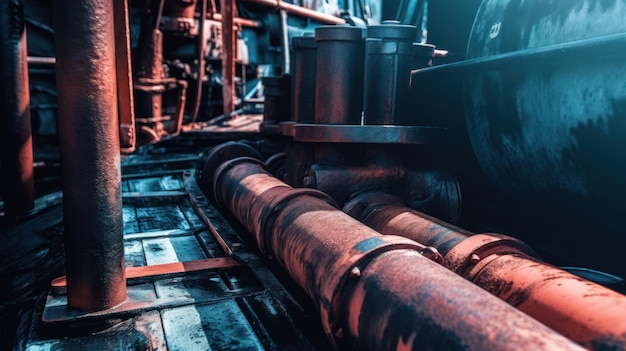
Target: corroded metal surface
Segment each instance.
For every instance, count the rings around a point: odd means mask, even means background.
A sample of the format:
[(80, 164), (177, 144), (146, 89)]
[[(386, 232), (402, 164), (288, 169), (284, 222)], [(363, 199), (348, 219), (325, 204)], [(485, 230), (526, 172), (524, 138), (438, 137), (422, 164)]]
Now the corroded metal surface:
[(398, 198), (378, 193), (369, 193), (355, 198), (349, 207), (350, 213), (381, 233), (405, 236), (422, 244), (432, 246), (444, 256), (443, 265), (511, 304), (548, 326), (588, 348), (621, 350), (626, 348), (626, 297), (611, 290), (581, 278), (533, 258), (534, 252), (517, 239), (497, 234), (474, 234), (401, 205)]
[(473, 233), (465, 230), (422, 213), (418, 217), (414, 214), (419, 212), (408, 211), (404, 201), (397, 196), (389, 194), (376, 192), (370, 192), (355, 197), (344, 206), (343, 211), (355, 218), (359, 219), (367, 225), (384, 234), (395, 232), (405, 236), (421, 244), (434, 247), (443, 255), (447, 254), (449, 250)]
[(516, 349), (522, 348), (543, 349), (577, 349), (576, 345), (504, 303), (485, 294), (477, 287), (464, 281), (454, 274), (419, 254), (423, 246), (399, 237), (382, 236), (336, 209), (322, 193), (293, 189), (270, 175), (259, 161), (251, 158), (239, 158), (222, 164), (215, 174), (214, 185), (215, 195), (221, 202), (255, 237), (262, 250), (276, 258), (287, 270), (294, 279), (318, 305), (325, 331), (339, 343), (346, 341), (364, 349), (418, 349), (444, 347), (448, 349)]
[(68, 307), (81, 310), (101, 310), (113, 307), (126, 300), (126, 284), (124, 274), (124, 263), (119, 140), (113, 19), (113, 3), (91, 0), (54, 2), (56, 68), (59, 102), (59, 136), (62, 155), (65, 228), (66, 266), (68, 285)]
[(121, 150), (126, 153), (134, 152), (136, 145), (135, 116), (134, 106), (133, 83), (131, 57), (131, 44), (129, 23), (130, 18), (127, 0), (121, 1), (114, 1), (115, 39), (116, 64), (118, 101), (119, 105), (120, 131), (120, 142)]
[(515, 254), (511, 255), (495, 254), (482, 259), (469, 274), (471, 280), (478, 285), (566, 336), (588, 348), (596, 350), (626, 350), (626, 299), (623, 295), (527, 256)]
[[(222, 19), (221, 18), (222, 38), (222, 70), (223, 114), (231, 113), (235, 108), (235, 102), (236, 98), (235, 89), (235, 68), (237, 55), (236, 48), (236, 33), (233, 27), (236, 9), (236, 2), (229, 0), (220, 0)], [(202, 82), (197, 83), (202, 85)]]

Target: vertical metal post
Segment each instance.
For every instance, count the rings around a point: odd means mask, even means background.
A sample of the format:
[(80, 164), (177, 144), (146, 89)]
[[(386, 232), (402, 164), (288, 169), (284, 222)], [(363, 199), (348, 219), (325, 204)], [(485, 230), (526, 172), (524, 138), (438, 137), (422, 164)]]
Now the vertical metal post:
[(94, 0), (55, 0), (54, 7), (56, 65), (59, 114), (59, 131), (63, 176), (66, 264), (68, 307), (85, 311), (108, 309), (126, 300), (126, 290), (123, 251), (123, 229), (121, 205), (121, 186), (115, 51), (114, 45), (113, 2)]
[(289, 40), (288, 25), (288, 15), (286, 10), (280, 9), (279, 11), (281, 36), (280, 41), (282, 52), (282, 73), (287, 74), (291, 73), (291, 61)]
[(114, 0), (115, 38), (116, 65), (117, 73), (117, 83), (119, 107), (120, 129), (120, 140), (122, 151), (129, 153), (135, 151), (136, 141), (134, 105), (133, 82), (131, 66), (130, 45), (129, 13), (128, 6), (128, 0)]
[(221, 0), (222, 26), (222, 56), (223, 102), (223, 113), (228, 114), (234, 111), (235, 91), (235, 84), (234, 80), (235, 76), (235, 58), (236, 60), (235, 43), (236, 39), (234, 29), (235, 5), (235, 0)]
[(0, 2), (0, 47), (2, 54), (0, 54), (0, 110), (3, 116), (0, 120), (0, 187), (4, 201), (5, 217), (10, 219), (23, 214), (34, 207), (33, 163), (32, 140), (29, 105), (30, 101), (27, 62), (27, 50), (23, 0), (8, 0)]

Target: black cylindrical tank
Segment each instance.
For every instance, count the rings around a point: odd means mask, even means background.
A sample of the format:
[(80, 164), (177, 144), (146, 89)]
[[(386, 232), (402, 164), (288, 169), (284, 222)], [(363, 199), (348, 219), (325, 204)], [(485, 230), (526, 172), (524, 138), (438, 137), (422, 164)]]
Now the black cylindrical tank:
[(322, 26), (315, 29), (315, 38), (317, 46), (317, 65), (315, 122), (325, 124), (360, 124), (362, 111), (363, 97), (364, 49), (363, 29), (344, 25)]
[(382, 25), (376, 25), (368, 27), (368, 37), (365, 44), (365, 51), (364, 108), (364, 124), (381, 125), (387, 125), (398, 124), (405, 125), (409, 123), (408, 112), (408, 104), (410, 96), (410, 75), (414, 50), (413, 42), (417, 35), (417, 28), (413, 26), (400, 24), (395, 21), (383, 21)]
[(292, 80), (293, 110), (293, 118), (296, 123), (315, 123), (315, 94), (317, 61), (317, 50), (314, 36), (292, 37), (292, 43), (294, 67)]
[(469, 60), (525, 50), (544, 50), (554, 45), (568, 47), (579, 46), (579, 52), (589, 45), (589, 56), (573, 58), (564, 54), (568, 50), (554, 51), (543, 60), (517, 60), (515, 65), (499, 65), (491, 69), (484, 67), (467, 78), (465, 101), (467, 125), (473, 148), (482, 169), (491, 182), (501, 190), (520, 199), (531, 199), (540, 207), (556, 210), (566, 207), (575, 210), (570, 217), (573, 221), (580, 215), (595, 223), (610, 221), (620, 222), (626, 213), (623, 203), (626, 193), (626, 73), (626, 40), (616, 41), (616, 45), (623, 45), (624, 50), (611, 50), (614, 54), (604, 55), (589, 44), (611, 34), (613, 39), (626, 32), (626, 0), (485, 0), (480, 7), (469, 40), (467, 54)]
[(264, 87), (265, 100), (264, 105), (263, 122), (267, 124), (271, 124), (290, 120), (291, 108), (291, 75), (287, 74), (276, 77), (263, 77), (262, 80)]

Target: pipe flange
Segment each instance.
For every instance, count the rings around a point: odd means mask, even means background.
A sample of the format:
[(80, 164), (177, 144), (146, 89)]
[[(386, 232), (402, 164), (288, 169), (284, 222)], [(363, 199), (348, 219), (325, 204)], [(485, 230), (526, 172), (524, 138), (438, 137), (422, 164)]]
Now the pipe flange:
[[(255, 157), (247, 157), (238, 157), (222, 163), (213, 173), (211, 193), (206, 195), (210, 196), (216, 205), (223, 207), (224, 206), (223, 202), (218, 195), (216, 197), (218, 186), (222, 176), (229, 170), (237, 165), (244, 163), (251, 163), (259, 165), (263, 169), (269, 173), (265, 164), (262, 160)], [(205, 169), (209, 168), (207, 166)]]
[(201, 189), (209, 198), (215, 202), (214, 189), (214, 182), (216, 170), (224, 163), (230, 160), (241, 157), (248, 157), (263, 161), (263, 158), (257, 150), (246, 144), (239, 142), (227, 142), (214, 147), (209, 150), (201, 156), (196, 169), (196, 179)]
[(360, 221), (365, 220), (371, 213), (375, 211), (378, 207), (388, 205), (407, 206), (404, 200), (397, 196), (383, 192), (373, 191), (368, 192), (364, 192), (353, 194), (348, 202), (344, 206), (342, 209), (343, 212)]
[(444, 257), (443, 264), (447, 268), (464, 277), (471, 280), (471, 273), (474, 267), (484, 259), (494, 254), (519, 254), (534, 257), (538, 257), (537, 253), (523, 242), (515, 238), (505, 235), (490, 233), (472, 235), (452, 248)]
[(282, 209), (292, 200), (301, 196), (311, 196), (322, 200), (337, 209), (338, 207), (334, 200), (328, 195), (318, 190), (307, 188), (298, 188), (288, 192), (282, 196), (275, 197), (263, 210), (259, 218), (260, 226), (259, 232), (262, 237), (256, 239), (260, 250), (264, 253), (271, 252), (269, 238), (271, 238), (270, 228), (272, 228), (277, 217)]
[(346, 293), (349, 293), (349, 288), (350, 280), (357, 279), (361, 276), (361, 272), (366, 268), (369, 263), (382, 254), (390, 251), (399, 250), (411, 250), (419, 252), (423, 250), (424, 246), (404, 237), (392, 235), (383, 235), (379, 236), (374, 236), (363, 240), (354, 245), (347, 251), (343, 257), (338, 258), (333, 267), (329, 268), (328, 279), (320, 289), (320, 295), (318, 298), (320, 302), (320, 312), (322, 324), (324, 331), (332, 341), (341, 336), (341, 328), (342, 312), (341, 305)]

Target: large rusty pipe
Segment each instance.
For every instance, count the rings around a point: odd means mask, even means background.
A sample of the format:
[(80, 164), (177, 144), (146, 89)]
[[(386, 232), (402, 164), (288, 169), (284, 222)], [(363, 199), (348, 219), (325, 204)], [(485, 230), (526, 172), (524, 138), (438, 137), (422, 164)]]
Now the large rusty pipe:
[(611, 290), (576, 276), (538, 260), (526, 246), (516, 239), (496, 234), (474, 234), (404, 206), (402, 200), (390, 195), (375, 193), (366, 193), (355, 198), (344, 209), (367, 225), (383, 234), (401, 235), (436, 249), (444, 256), (442, 264), (557, 331), (588, 348), (622, 350), (626, 349), (626, 297)]
[(59, 137), (62, 160), (64, 204), (65, 242), (68, 307), (85, 311), (108, 309), (122, 303), (126, 298), (122, 229), (120, 157), (116, 82), (115, 41), (113, 26), (113, 2), (94, 0), (54, 0), (55, 43), (59, 120)]
[(13, 0), (0, 2), (0, 47), (3, 51), (0, 55), (0, 108), (3, 116), (0, 120), (0, 188), (4, 202), (5, 218), (11, 219), (24, 214), (34, 208), (33, 155), (29, 104), (30, 100), (28, 77), (26, 35), (23, 0)]
[(234, 215), (255, 238), (261, 250), (281, 263), (295, 280), (318, 305), (325, 331), (332, 339), (354, 345), (359, 349), (387, 350), (392, 349), (474, 349), (478, 350), (561, 349), (580, 349), (574, 343), (421, 255), (422, 246), (405, 238), (381, 235), (336, 209), (325, 194), (311, 189), (294, 189), (269, 174), (260, 161), (249, 157), (240, 157), (217, 164), (230, 151), (219, 147), (210, 153), (204, 163), (203, 175), (214, 174), (201, 181), (212, 179), (214, 197), (220, 205)]

